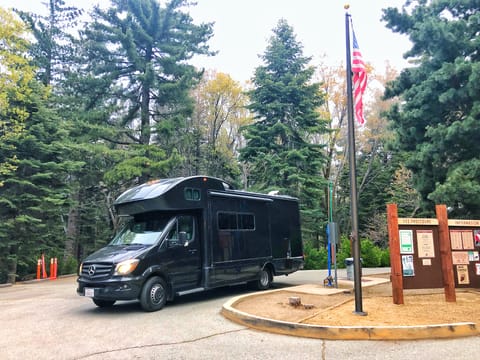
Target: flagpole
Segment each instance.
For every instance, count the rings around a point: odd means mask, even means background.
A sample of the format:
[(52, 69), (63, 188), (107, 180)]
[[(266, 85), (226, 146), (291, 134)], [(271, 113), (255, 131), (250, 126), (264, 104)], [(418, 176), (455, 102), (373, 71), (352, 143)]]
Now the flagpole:
[(360, 250), (360, 242), (358, 236), (358, 212), (357, 203), (358, 199), (357, 194), (356, 166), (355, 133), (353, 109), (352, 69), (350, 46), (350, 14), (348, 13), (349, 5), (345, 5), (344, 8), (346, 10), (345, 17), (346, 39), (346, 67), (347, 89), (347, 104), (348, 126), (348, 147), (349, 163), (351, 210), (351, 215), (352, 231), (351, 236), (353, 244), (354, 272), (355, 313), (359, 315), (367, 315), (362, 308), (362, 296)]

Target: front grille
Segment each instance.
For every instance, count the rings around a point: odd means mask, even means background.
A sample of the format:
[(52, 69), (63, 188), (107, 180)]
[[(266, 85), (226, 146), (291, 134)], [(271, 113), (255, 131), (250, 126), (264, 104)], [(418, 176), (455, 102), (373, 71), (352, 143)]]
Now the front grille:
[(111, 272), (112, 272), (113, 266), (112, 264), (92, 263), (84, 263), (82, 267), (82, 273), (81, 275), (90, 279), (97, 279), (104, 278), (110, 276)]

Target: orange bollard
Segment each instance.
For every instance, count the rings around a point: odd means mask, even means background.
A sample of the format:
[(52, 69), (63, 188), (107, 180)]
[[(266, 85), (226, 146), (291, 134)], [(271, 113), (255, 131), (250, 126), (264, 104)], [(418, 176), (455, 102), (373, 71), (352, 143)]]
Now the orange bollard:
[(57, 258), (52, 259), (54, 260), (53, 266), (53, 270), (52, 275), (53, 273), (53, 278), (54, 280), (57, 279), (57, 273), (58, 267)]
[(44, 254), (42, 254), (42, 260), (41, 258), (42, 266), (42, 277), (43, 279), (47, 278), (46, 267), (45, 263)]
[(54, 261), (52, 257), (50, 260), (50, 280), (53, 280), (53, 275), (54, 275), (53, 271), (54, 267)]
[(41, 265), (41, 261), (42, 260), (38, 259), (37, 264), (37, 268), (36, 279), (39, 280), (40, 280), (40, 275)]

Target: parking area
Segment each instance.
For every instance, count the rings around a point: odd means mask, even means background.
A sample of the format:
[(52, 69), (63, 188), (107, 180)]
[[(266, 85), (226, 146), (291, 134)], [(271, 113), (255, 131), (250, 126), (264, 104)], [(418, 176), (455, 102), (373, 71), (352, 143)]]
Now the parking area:
[[(442, 358), (469, 359), (479, 351), (479, 337), (450, 340), (431, 340), (408, 342), (368, 341), (330, 341), (272, 334), (249, 329), (225, 319), (220, 313), (223, 304), (233, 297), (250, 291), (243, 285), (182, 297), (169, 304), (161, 311), (150, 313), (143, 312), (137, 302), (125, 302), (108, 309), (97, 308), (90, 300), (77, 295), (75, 277), (68, 277), (50, 281), (43, 281), (0, 288), (0, 346), (2, 359), (208, 359), (277, 359), (287, 357), (291, 359), (403, 359), (407, 357), (418, 356), (438, 359)], [(300, 271), (288, 277), (276, 277), (276, 287), (292, 286), (324, 280), (325, 271)]]

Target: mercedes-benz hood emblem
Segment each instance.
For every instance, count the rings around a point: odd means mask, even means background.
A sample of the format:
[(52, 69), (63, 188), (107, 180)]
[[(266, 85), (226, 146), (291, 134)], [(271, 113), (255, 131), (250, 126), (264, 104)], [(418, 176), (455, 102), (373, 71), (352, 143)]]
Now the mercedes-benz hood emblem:
[(88, 272), (89, 276), (93, 276), (95, 273), (95, 269), (96, 271), (95, 265), (90, 265), (88, 269)]

